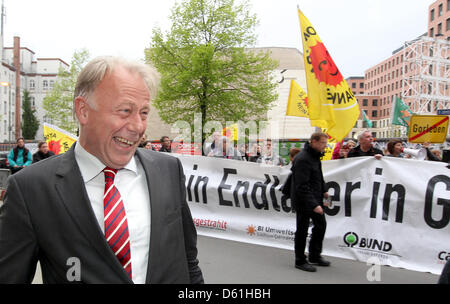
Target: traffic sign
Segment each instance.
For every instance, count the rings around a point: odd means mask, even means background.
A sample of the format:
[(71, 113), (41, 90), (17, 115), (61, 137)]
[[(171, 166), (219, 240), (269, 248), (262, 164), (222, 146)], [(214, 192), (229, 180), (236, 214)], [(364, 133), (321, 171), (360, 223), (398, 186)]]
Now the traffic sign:
[(410, 121), (408, 138), (410, 143), (422, 143), (426, 142), (435, 143), (443, 143), (446, 139), (448, 131), (449, 120), (449, 116), (439, 115), (412, 115)]
[(437, 115), (450, 115), (450, 109), (440, 109), (442, 110), (437, 110)]

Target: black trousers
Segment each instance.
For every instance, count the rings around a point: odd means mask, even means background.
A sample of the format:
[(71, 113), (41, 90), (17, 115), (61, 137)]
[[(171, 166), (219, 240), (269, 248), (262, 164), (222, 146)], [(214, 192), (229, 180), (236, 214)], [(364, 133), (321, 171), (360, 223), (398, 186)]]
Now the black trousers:
[(326, 227), (326, 223), (325, 214), (321, 215), (312, 211), (297, 210), (296, 213), (297, 219), (296, 226), (295, 241), (295, 256), (296, 264), (302, 264), (306, 262), (306, 257), (305, 252), (306, 242), (308, 234), (308, 230), (310, 223), (311, 218), (313, 223), (312, 236), (309, 245), (309, 260), (316, 260), (321, 256), (323, 241), (325, 235)]

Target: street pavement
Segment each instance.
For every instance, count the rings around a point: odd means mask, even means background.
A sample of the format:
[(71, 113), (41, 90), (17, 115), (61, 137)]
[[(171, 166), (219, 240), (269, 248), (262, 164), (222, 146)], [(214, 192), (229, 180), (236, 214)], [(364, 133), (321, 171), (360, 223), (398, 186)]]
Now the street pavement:
[[(380, 281), (369, 281), (366, 273), (373, 274), (372, 266), (362, 262), (330, 257), (325, 258), (331, 262), (331, 267), (318, 267), (318, 272), (310, 273), (299, 270), (294, 267), (294, 251), (207, 237), (198, 236), (198, 245), (200, 265), (207, 284), (374, 284), (436, 284), (440, 276), (432, 274), (412, 271), (385, 266), (380, 267)], [(33, 283), (38, 284), (42, 283), (40, 269), (38, 268)]]

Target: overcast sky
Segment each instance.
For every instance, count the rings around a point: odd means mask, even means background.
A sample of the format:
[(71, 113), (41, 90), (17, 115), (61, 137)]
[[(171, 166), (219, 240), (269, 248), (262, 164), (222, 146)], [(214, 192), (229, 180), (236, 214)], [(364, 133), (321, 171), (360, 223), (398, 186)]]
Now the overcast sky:
[[(345, 78), (352, 76), (364, 75), (364, 71), (388, 57), (406, 41), (412, 40), (427, 31), (427, 8), (434, 0), (250, 0), (253, 12), (257, 14), (260, 24), (257, 29), (258, 39), (257, 47), (294, 47), (302, 50), (299, 21), (296, 9), (298, 5), (315, 28)], [(6, 12), (5, 36), (4, 40), (5, 46), (13, 46), (13, 36), (21, 36), (21, 46), (34, 50), (36, 58), (47, 57), (57, 57), (69, 63), (75, 49), (87, 48), (93, 57), (101, 55), (118, 55), (133, 59), (143, 59), (143, 49), (150, 45), (152, 29), (156, 24), (166, 31), (169, 27), (168, 17), (175, 0), (4, 0)]]

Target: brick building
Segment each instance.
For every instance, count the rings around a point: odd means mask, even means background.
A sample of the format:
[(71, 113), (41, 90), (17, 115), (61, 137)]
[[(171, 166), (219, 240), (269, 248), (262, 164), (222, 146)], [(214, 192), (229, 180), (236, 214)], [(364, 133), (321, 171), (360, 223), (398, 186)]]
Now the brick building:
[(429, 6), (428, 23), (428, 37), (442, 37), (442, 39), (450, 40), (450, 0), (438, 0)]
[[(364, 77), (349, 77), (347, 80), (359, 103), (361, 110), (365, 110), (369, 118), (374, 124), (372, 132), (375, 137), (382, 138), (396, 137), (401, 135), (405, 136), (406, 129), (391, 125), (393, 102), (397, 96), (406, 102), (415, 113), (430, 114), (435, 114), (438, 109), (450, 108), (449, 74), (450, 70), (450, 0), (438, 0), (431, 4), (428, 11), (428, 31), (414, 40), (407, 42), (400, 48), (392, 52), (391, 56), (365, 71)], [(364, 78), (364, 94), (352, 87), (361, 85), (361, 78)], [(352, 133), (358, 132), (363, 125), (361, 117)]]

